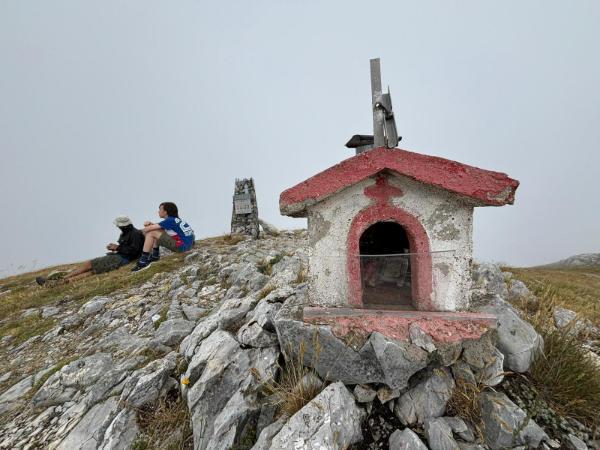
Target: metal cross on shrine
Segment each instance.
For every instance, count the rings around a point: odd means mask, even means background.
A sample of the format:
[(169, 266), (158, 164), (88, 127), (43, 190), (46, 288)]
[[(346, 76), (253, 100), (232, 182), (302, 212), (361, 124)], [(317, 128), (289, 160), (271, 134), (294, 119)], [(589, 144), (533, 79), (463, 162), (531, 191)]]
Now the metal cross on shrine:
[(402, 138), (398, 136), (392, 106), (391, 96), (389, 88), (387, 93), (382, 93), (380, 58), (370, 59), (371, 88), (372, 98), (373, 126), (373, 135), (355, 135), (346, 143), (346, 147), (356, 149), (356, 154), (358, 154), (371, 149), (380, 147), (395, 148)]

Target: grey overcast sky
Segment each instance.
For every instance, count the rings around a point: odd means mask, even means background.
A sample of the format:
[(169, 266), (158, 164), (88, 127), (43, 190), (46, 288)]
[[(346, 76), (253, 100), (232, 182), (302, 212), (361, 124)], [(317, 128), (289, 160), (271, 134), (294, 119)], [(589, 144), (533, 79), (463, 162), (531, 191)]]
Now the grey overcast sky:
[(304, 228), (305, 220), (280, 217), (277, 200), (281, 191), (352, 155), (343, 145), (353, 133), (371, 133), (369, 58), (381, 57), (384, 86), (390, 84), (402, 148), (503, 172), (521, 181), (514, 206), (476, 209), (474, 238), (476, 258), (519, 265), (541, 264), (579, 253), (600, 251), (600, 189), (600, 2), (595, 0), (561, 1), (400, 1), (378, 2), (338, 1), (53, 1), (0, 0), (0, 237), (0, 275), (103, 255), (105, 243), (116, 240), (113, 216), (128, 213), (136, 224), (155, 218), (159, 202), (174, 201), (199, 238), (228, 232), (234, 178), (252, 176), (256, 181), (260, 216), (279, 227)]

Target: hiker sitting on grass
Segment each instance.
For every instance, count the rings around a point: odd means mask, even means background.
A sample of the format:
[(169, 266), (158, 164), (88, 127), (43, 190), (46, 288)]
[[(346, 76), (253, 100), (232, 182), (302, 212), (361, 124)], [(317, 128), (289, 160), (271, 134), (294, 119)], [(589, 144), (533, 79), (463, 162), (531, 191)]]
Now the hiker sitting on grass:
[(162, 221), (156, 224), (149, 222), (145, 222), (142, 231), (145, 236), (145, 240), (142, 255), (132, 271), (138, 271), (148, 267), (153, 261), (158, 261), (160, 257), (159, 248), (161, 246), (173, 252), (184, 252), (190, 250), (193, 246), (195, 238), (194, 232), (188, 223), (179, 218), (177, 206), (171, 202), (164, 202), (159, 205), (158, 214)]
[[(144, 240), (144, 236), (141, 231), (134, 227), (130, 219), (125, 216), (120, 216), (115, 219), (113, 223), (122, 231), (117, 243), (109, 243), (106, 247), (109, 252), (104, 256), (90, 260), (85, 262), (78, 268), (64, 277), (63, 281), (70, 281), (77, 279), (84, 278), (93, 274), (97, 274), (112, 271), (140, 257), (143, 248)], [(41, 285), (45, 284), (48, 278), (44, 277), (37, 277), (36, 282)]]

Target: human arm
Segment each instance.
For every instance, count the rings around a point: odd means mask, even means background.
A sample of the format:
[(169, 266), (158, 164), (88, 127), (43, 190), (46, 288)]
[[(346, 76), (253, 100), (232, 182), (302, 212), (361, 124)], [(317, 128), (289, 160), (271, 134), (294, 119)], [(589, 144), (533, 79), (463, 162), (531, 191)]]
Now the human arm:
[(159, 230), (163, 228), (158, 224), (151, 224), (146, 226), (141, 230), (145, 233), (149, 232), (150, 231)]

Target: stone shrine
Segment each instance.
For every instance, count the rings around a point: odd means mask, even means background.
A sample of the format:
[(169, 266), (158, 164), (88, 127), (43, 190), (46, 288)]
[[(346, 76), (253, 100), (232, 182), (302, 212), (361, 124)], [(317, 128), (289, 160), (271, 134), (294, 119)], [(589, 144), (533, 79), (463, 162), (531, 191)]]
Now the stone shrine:
[(519, 182), (502, 173), (485, 170), (458, 162), (396, 148), (398, 142), (389, 93), (381, 94), (379, 60), (371, 60), (373, 98), (374, 136), (356, 135), (346, 145), (357, 149), (357, 154), (283, 192), (280, 197), (280, 210), (283, 215), (308, 218), (309, 240), (309, 302), (318, 308), (304, 308), (305, 321), (335, 322), (338, 327), (347, 323), (403, 338), (413, 321), (425, 321), (434, 334), (448, 325), (463, 329), (465, 324), (481, 322), (495, 327), (495, 317), (460, 312), (468, 309), (471, 278), (473, 215), (474, 207), (512, 205)]
[(236, 179), (233, 198), (233, 207), (231, 225), (231, 234), (243, 234), (252, 236), (255, 239), (259, 237), (259, 223), (257, 201), (253, 178), (247, 179)]

